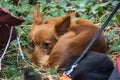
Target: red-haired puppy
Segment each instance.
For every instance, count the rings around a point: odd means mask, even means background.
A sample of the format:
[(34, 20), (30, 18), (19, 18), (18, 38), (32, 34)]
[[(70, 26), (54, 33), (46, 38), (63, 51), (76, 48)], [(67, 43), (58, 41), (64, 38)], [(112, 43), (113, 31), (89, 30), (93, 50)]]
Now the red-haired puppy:
[[(44, 19), (43, 18), (39, 11), (36, 9), (34, 9), (34, 19), (33, 26), (30, 33), (31, 40), (34, 44), (34, 50), (32, 54), (32, 58), (31, 58), (34, 63), (38, 65), (40, 64), (44, 65), (48, 65), (51, 67), (58, 65), (62, 66), (60, 67), (65, 67), (66, 65), (72, 57), (77, 56), (84, 50), (93, 37), (99, 29), (92, 21), (87, 20), (79, 18), (75, 20), (73, 18), (75, 14), (71, 13), (64, 16), (54, 18)], [(103, 34), (101, 34), (100, 37), (99, 37), (91, 48), (90, 50), (101, 52), (105, 52), (106, 46), (105, 40)]]

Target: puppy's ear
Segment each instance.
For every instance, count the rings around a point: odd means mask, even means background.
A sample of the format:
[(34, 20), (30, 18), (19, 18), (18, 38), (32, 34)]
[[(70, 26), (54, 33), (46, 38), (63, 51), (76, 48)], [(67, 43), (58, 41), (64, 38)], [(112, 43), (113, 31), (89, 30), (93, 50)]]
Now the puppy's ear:
[(58, 36), (60, 36), (67, 32), (69, 30), (71, 23), (71, 16), (69, 15), (67, 16), (65, 16), (62, 21), (58, 24), (56, 24), (56, 26), (54, 28)]
[(41, 15), (39, 10), (35, 7), (34, 8), (34, 24), (37, 25), (41, 24), (43, 20), (43, 19), (42, 15)]

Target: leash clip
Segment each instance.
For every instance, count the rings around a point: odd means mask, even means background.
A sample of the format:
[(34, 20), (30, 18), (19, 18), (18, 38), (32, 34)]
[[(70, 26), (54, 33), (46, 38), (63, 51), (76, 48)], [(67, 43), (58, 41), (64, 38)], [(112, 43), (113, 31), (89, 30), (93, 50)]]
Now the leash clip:
[(70, 75), (73, 71), (75, 67), (77, 67), (78, 64), (73, 64), (71, 68), (70, 69), (70, 70), (64, 72), (63, 74), (65, 74), (70, 77)]

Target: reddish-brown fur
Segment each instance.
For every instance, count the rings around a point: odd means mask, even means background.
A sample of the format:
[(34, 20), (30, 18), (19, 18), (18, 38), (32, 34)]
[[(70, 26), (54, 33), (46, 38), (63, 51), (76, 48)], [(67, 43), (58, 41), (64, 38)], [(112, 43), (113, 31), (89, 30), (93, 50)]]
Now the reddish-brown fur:
[[(34, 9), (34, 21), (33, 26), (31, 30), (30, 36), (32, 41), (33, 41), (35, 46), (34, 47), (34, 51), (32, 54), (32, 61), (36, 64), (48, 65), (51, 67), (58, 65), (59, 65), (62, 67), (66, 66), (69, 61), (72, 57), (77, 56), (84, 50), (90, 41), (98, 30), (99, 28), (91, 21), (79, 18), (80, 19), (74, 20), (73, 19), (74, 14), (68, 14), (64, 16), (60, 17), (45, 19), (45, 21), (42, 17), (42, 16), (37, 9)], [(92, 47), (91, 46), (91, 50), (101, 52), (105, 52), (106, 47), (105, 40), (103, 35), (101, 35), (96, 41)]]

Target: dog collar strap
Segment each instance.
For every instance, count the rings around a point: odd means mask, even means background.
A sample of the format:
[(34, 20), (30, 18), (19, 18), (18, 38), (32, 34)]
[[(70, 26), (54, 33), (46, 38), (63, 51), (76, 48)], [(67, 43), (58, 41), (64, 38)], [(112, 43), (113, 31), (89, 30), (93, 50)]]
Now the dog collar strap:
[(70, 75), (73, 71), (76, 66), (77, 68), (77, 64), (73, 64), (75, 65), (72, 65), (70, 70), (64, 72), (63, 75), (66, 75), (70, 77), (72, 76)]

